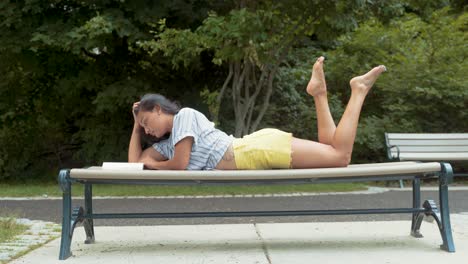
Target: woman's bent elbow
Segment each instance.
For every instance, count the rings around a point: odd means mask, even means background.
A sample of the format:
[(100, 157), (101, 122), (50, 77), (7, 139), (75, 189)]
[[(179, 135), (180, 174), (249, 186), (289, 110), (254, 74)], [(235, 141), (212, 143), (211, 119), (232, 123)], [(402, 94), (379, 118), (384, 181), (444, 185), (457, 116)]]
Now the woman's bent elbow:
[(187, 164), (183, 164), (178, 167), (177, 170), (187, 170), (188, 164), (187, 162)]
[(140, 159), (139, 158), (131, 157), (129, 156), (128, 158), (128, 162), (131, 163), (140, 162)]
[(189, 161), (181, 161), (183, 162), (179, 162), (176, 167), (175, 170), (187, 170), (188, 164), (189, 166)]

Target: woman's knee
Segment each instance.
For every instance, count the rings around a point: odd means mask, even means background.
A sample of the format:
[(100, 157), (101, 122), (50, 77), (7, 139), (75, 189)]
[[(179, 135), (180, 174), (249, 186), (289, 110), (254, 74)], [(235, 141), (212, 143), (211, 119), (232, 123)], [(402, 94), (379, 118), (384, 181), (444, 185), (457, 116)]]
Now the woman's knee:
[(333, 148), (332, 153), (329, 157), (329, 165), (327, 166), (334, 167), (347, 167), (350, 163), (351, 159), (351, 155), (352, 154), (341, 151), (338, 150)]
[(339, 167), (346, 167), (350, 164), (351, 160), (351, 153), (343, 152), (338, 152), (336, 160), (336, 166)]

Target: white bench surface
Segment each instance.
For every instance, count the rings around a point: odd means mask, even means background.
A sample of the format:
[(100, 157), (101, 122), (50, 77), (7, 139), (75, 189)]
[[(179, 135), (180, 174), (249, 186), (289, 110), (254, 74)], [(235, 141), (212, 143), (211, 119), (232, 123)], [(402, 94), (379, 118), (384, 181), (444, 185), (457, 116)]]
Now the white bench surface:
[(326, 178), (349, 177), (384, 176), (441, 172), (441, 167), (440, 163), (436, 162), (421, 163), (417, 162), (388, 162), (386, 163), (376, 163), (349, 165), (348, 167), (334, 168), (298, 169), (256, 170), (208, 170), (204, 171), (158, 170), (128, 170), (102, 169), (102, 167), (93, 167), (69, 170), (71, 179), (120, 180), (211, 180), (215, 181), (220, 180), (232, 181), (241, 180), (269, 180), (292, 179), (305, 179)]
[(389, 158), (393, 159), (397, 159), (401, 161), (459, 161), (468, 160), (468, 133), (390, 133), (386, 133), (386, 138)]

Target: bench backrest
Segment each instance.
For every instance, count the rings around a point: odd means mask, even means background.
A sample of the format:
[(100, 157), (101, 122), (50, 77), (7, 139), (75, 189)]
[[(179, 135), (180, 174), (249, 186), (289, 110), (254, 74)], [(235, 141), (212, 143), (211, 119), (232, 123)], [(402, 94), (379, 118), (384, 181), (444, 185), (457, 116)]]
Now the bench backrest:
[(388, 158), (393, 160), (396, 159), (402, 161), (450, 161), (463, 160), (468, 161), (468, 133), (457, 133), (439, 134), (433, 133), (429, 134), (415, 133), (385, 133)]

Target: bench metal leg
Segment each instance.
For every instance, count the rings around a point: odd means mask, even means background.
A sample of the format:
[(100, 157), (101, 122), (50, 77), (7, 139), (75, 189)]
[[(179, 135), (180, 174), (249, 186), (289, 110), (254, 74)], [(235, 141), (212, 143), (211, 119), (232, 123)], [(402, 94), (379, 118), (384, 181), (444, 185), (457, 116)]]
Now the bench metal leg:
[[(411, 231), (411, 235), (417, 238), (421, 238), (423, 237), (421, 233), (420, 232), (420, 228), (422, 221), (424, 217), (424, 213), (419, 212), (417, 213), (413, 213), (412, 218)], [(420, 180), (421, 179), (414, 179), (413, 182), (413, 208), (419, 208), (421, 204)]]
[(83, 222), (84, 218), (84, 209), (81, 207), (77, 207), (72, 210), (71, 187), (71, 181), (69, 177), (69, 170), (61, 170), (59, 174), (59, 181), (63, 194), (63, 204), (62, 229), (60, 250), (59, 257), (60, 260), (64, 260), (71, 256), (71, 245), (73, 234), (75, 228), (78, 223)]
[[(441, 163), (442, 168), (442, 172), (439, 176), (439, 189), (440, 211), (434, 200), (426, 200), (422, 206), (427, 210), (423, 213), (417, 213), (413, 215), (411, 234), (416, 237), (422, 237), (419, 231), (424, 216), (432, 216), (437, 222), (443, 242), (441, 249), (451, 252), (455, 252), (455, 248), (453, 240), (450, 219), (448, 199), (448, 184), (452, 182), (453, 178), (453, 173), (450, 164), (445, 163)], [(413, 208), (416, 202), (420, 199), (420, 191), (416, 192), (419, 187), (419, 183), (413, 182)]]
[[(442, 246), (441, 244), (441, 249), (443, 249), (449, 252), (455, 252), (454, 244), (453, 241), (452, 237), (451, 228), (448, 232), (448, 229), (445, 228), (446, 223), (444, 217), (441, 217), (441, 214), (434, 200), (427, 200), (424, 204), (424, 208), (428, 210), (426, 213), (427, 216), (432, 216), (436, 221), (438, 225), (441, 235), (443, 242)], [(448, 223), (448, 224), (450, 228), (450, 223)], [(420, 225), (422, 223), (419, 223), (419, 227)]]
[(59, 174), (59, 180), (60, 186), (62, 190), (63, 196), (62, 229), (60, 250), (59, 257), (60, 260), (64, 260), (71, 256), (70, 248), (72, 236), (73, 231), (71, 227), (72, 225), (71, 198), (71, 183), (69, 177), (69, 170), (61, 170)]
[(448, 198), (448, 184), (453, 181), (453, 171), (451, 165), (447, 163), (441, 163), (442, 168), (442, 172), (439, 178), (439, 195), (440, 203), (441, 219), (441, 223), (438, 222), (443, 241), (441, 248), (449, 252), (455, 252), (455, 248), (453, 240), (450, 219), (449, 205)]
[[(93, 219), (91, 218), (86, 217), (83, 222), (83, 225), (86, 233), (86, 237), (85, 244), (89, 244), (94, 243), (95, 240), (94, 229)], [(92, 185), (86, 182), (84, 191), (85, 197), (85, 207), (84, 212), (85, 216), (93, 215), (91, 214), (93, 213), (92, 206)]]

